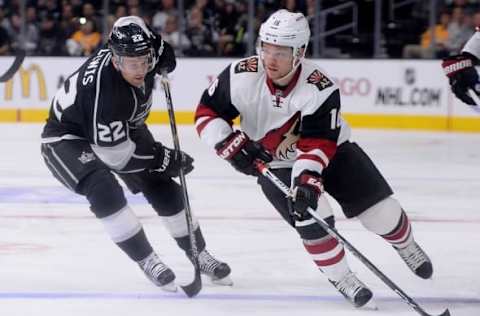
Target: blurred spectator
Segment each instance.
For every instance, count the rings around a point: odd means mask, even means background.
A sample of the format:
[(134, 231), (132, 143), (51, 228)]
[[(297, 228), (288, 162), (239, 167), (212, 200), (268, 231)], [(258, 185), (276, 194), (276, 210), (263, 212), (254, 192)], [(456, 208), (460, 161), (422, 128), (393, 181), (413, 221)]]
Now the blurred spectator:
[[(470, 15), (474, 13), (477, 8), (478, 10), (478, 1), (458, 0), (454, 0), (452, 1), (448, 1), (446, 2), (450, 2), (447, 6), (447, 7), (452, 13), (455, 8), (461, 8), (464, 13)], [(476, 3), (471, 3), (474, 2)]]
[(116, 7), (115, 12), (115, 16), (114, 14), (115, 20), (116, 20), (120, 18), (121, 17), (127, 16), (127, 7), (124, 5), (120, 5)]
[(38, 28), (38, 20), (37, 11), (35, 6), (27, 6), (26, 9), (26, 18), (27, 24), (30, 23), (36, 25)]
[(81, 17), (83, 13), (82, 14), (83, 6), (83, 1), (81, 0), (70, 0), (70, 4), (72, 5), (75, 18), (76, 17)]
[(315, 15), (315, 0), (306, 0), (306, 7), (305, 11), (306, 15), (310, 21)]
[(219, 56), (230, 56), (234, 49), (234, 42), (236, 31), (236, 24), (237, 20), (236, 11), (234, 4), (234, 1), (226, 1), (219, 17), (218, 26), (217, 24), (218, 32), (217, 51)]
[[(195, 0), (195, 2), (191, 9), (199, 9), (202, 13), (202, 24), (205, 25), (207, 30), (212, 33), (212, 37), (216, 38), (217, 22), (219, 16), (223, 10), (223, 0), (220, 1), (216, 0)], [(187, 14), (190, 15), (190, 12)]]
[(164, 40), (170, 44), (174, 48), (176, 56), (182, 56), (184, 51), (189, 49), (191, 45), (190, 41), (185, 35), (181, 36), (178, 25), (178, 19), (176, 15), (168, 15), (165, 25), (162, 32), (160, 34)]
[(88, 20), (81, 24), (80, 29), (73, 34), (71, 38), (67, 40), (66, 44), (69, 55), (74, 56), (88, 56), (97, 48), (101, 41), (101, 34), (95, 30), (95, 24), (93, 20)]
[(141, 16), (142, 16), (142, 14), (140, 8), (137, 6), (131, 6), (133, 7), (128, 7), (128, 15)]
[(37, 8), (38, 16), (41, 20), (43, 20), (48, 17), (54, 19), (52, 20), (58, 21), (60, 18), (61, 14), (61, 10), (56, 0), (38, 0), (37, 4)]
[(446, 46), (444, 50), (439, 51), (438, 57), (442, 58), (448, 56), (452, 54), (458, 54), (461, 50), (469, 38), (473, 35), (474, 31), (474, 27), (472, 23), (472, 17), (468, 15), (465, 15), (463, 9), (460, 7), (455, 7), (452, 12), (451, 22), (449, 24), (448, 29), (448, 36), (444, 46)]
[(23, 35), (21, 31), (22, 24), (22, 20), (18, 14), (12, 14), (10, 18), (10, 26), (7, 30), (11, 41), (11, 49), (15, 50), (21, 48), (25, 50), (27, 55), (33, 55), (36, 51), (39, 40), (39, 32), (38, 28), (35, 24), (31, 23), (27, 23), (25, 26), (25, 32)]
[(0, 7), (0, 55), (8, 55), (10, 52), (10, 39), (7, 30), (3, 25), (4, 25), (4, 11), (2, 7)]
[(480, 12), (476, 12), (473, 16), (473, 27), (478, 28), (480, 28)]
[[(145, 10), (143, 10), (143, 8), (141, 5), (139, 0), (127, 0), (127, 7), (128, 15), (132, 15), (139, 16), (143, 18), (149, 15), (144, 15)], [(148, 24), (150, 24), (146, 22), (148, 21), (145, 22)]]
[(247, 7), (243, 1), (226, 0), (224, 3), (224, 8), (219, 17), (217, 28), (218, 30), (218, 43), (217, 47), (218, 55), (223, 56), (233, 56), (245, 53), (245, 45), (244, 41), (246, 29), (248, 24)]
[(211, 32), (207, 32), (207, 28), (203, 23), (203, 15), (202, 11), (197, 8), (193, 8), (190, 13), (188, 20), (186, 34), (188, 38), (191, 43), (191, 47), (189, 49), (185, 50), (185, 54), (189, 56), (197, 56), (201, 57), (210, 56), (214, 56), (215, 52), (214, 45), (212, 37)]
[(153, 16), (152, 23), (152, 27), (153, 27), (155, 31), (159, 33), (163, 31), (167, 22), (168, 17), (173, 16), (177, 16), (177, 13), (175, 0), (161, 0), (161, 9)]
[(98, 15), (94, 6), (91, 2), (87, 2), (83, 4), (82, 9), (82, 16), (80, 17), (84, 17), (86, 21), (92, 21), (94, 25), (100, 33), (102, 30), (102, 18)]
[(433, 27), (433, 32), (435, 39), (435, 47), (432, 46), (432, 29), (427, 29), (421, 36), (420, 45), (414, 44), (405, 46), (403, 52), (403, 58), (436, 58), (436, 51), (441, 51), (445, 49), (445, 44), (448, 38), (448, 27), (450, 20), (450, 15), (445, 12), (440, 15), (440, 23)]
[(291, 12), (301, 12), (305, 14), (306, 14), (306, 5), (305, 1), (291, 0), (282, 0), (280, 7), (284, 8)]
[(59, 40), (62, 38), (60, 31), (57, 26), (58, 26), (53, 16), (47, 15), (41, 19), (39, 26), (40, 30), (40, 39), (37, 52), (40, 55), (50, 56), (63, 55), (65, 51), (64, 48), (63, 41)]
[(71, 37), (73, 33), (77, 30), (78, 24), (74, 15), (73, 7), (72, 5), (67, 3), (67, 4), (63, 5), (62, 10), (62, 14), (61, 18), (59, 22), (59, 27), (62, 34), (62, 38), (65, 40)]

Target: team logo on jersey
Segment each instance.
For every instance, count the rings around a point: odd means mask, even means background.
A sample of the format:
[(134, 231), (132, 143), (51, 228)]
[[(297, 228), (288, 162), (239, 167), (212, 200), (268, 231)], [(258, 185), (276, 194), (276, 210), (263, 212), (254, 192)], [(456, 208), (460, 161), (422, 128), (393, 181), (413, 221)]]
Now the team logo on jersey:
[(261, 141), (261, 143), (269, 152), (273, 153), (276, 158), (280, 160), (293, 160), (296, 156), (296, 144), (299, 138), (300, 113), (296, 113), (296, 114), (280, 127), (276, 129), (269, 131)]
[(314, 84), (320, 91), (333, 85), (333, 82), (329, 79), (323, 74), (320, 71), (316, 70), (315, 71), (311, 73), (307, 79), (307, 83)]
[(234, 71), (235, 73), (252, 72), (257, 72), (258, 70), (258, 58), (256, 57), (253, 57), (239, 61), (235, 67)]
[(277, 147), (275, 152), (275, 156), (282, 160), (289, 160), (293, 159), (296, 155), (296, 144), (300, 136), (295, 132), (298, 122), (298, 118), (287, 132), (282, 135), (283, 140), (279, 143)]
[(96, 159), (94, 154), (91, 152), (87, 152), (83, 151), (79, 158), (78, 156), (79, 161), (83, 164), (87, 164), (87, 163)]

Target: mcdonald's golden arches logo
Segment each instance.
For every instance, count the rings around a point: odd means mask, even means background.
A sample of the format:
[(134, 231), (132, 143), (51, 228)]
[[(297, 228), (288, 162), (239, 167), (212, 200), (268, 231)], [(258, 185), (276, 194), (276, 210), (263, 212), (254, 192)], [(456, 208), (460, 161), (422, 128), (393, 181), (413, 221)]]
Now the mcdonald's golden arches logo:
[(40, 67), (36, 64), (32, 64), (26, 69), (22, 66), (18, 71), (16, 75), (5, 83), (5, 87), (4, 100), (12, 100), (13, 96), (14, 79), (18, 74), (20, 77), (21, 93), (23, 98), (29, 98), (31, 94), (31, 76), (34, 72), (37, 79), (39, 95), (39, 100), (47, 100), (47, 89), (45, 79), (43, 72)]

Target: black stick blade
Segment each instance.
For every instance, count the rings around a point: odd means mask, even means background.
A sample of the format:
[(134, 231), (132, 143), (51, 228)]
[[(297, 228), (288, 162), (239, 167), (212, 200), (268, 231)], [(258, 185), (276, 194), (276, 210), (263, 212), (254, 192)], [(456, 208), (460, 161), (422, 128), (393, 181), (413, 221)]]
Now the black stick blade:
[(446, 309), (443, 313), (438, 316), (450, 316), (450, 313), (448, 309)]
[(181, 287), (187, 296), (191, 298), (197, 295), (201, 291), (202, 287), (202, 282), (201, 278), (200, 269), (199, 268), (195, 268), (195, 277), (193, 281), (189, 284)]
[(0, 76), (0, 82), (5, 82), (12, 78), (15, 73), (17, 72), (24, 60), (26, 53), (23, 49), (18, 49), (14, 60), (12, 64), (6, 72)]

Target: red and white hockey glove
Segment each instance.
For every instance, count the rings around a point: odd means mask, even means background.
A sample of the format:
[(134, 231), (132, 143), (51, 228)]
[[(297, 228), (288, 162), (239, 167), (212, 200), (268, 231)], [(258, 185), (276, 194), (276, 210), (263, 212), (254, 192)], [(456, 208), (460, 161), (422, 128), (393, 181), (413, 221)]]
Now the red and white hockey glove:
[(245, 133), (237, 130), (229, 135), (227, 138), (220, 142), (215, 147), (217, 153), (220, 157), (226, 160), (237, 170), (247, 175), (252, 175), (257, 176), (258, 172), (254, 164), (255, 160), (259, 159), (267, 163), (272, 161), (272, 156), (263, 147), (260, 143), (252, 141)]
[(468, 90), (472, 89), (475, 93), (480, 94), (480, 83), (478, 74), (474, 66), (477, 62), (477, 57), (465, 52), (463, 54), (451, 56), (443, 60), (442, 65), (443, 69), (449, 80), (452, 91), (455, 95), (458, 98), (468, 105), (476, 105), (475, 101), (469, 96)]
[(292, 200), (293, 204), (293, 215), (296, 220), (299, 221), (305, 220), (311, 218), (311, 215), (308, 213), (307, 208), (311, 208), (315, 211), (318, 205), (318, 200), (323, 191), (323, 182), (320, 176), (316, 172), (308, 171), (303, 171), (294, 181), (295, 185), (293, 189), (293, 196)]

